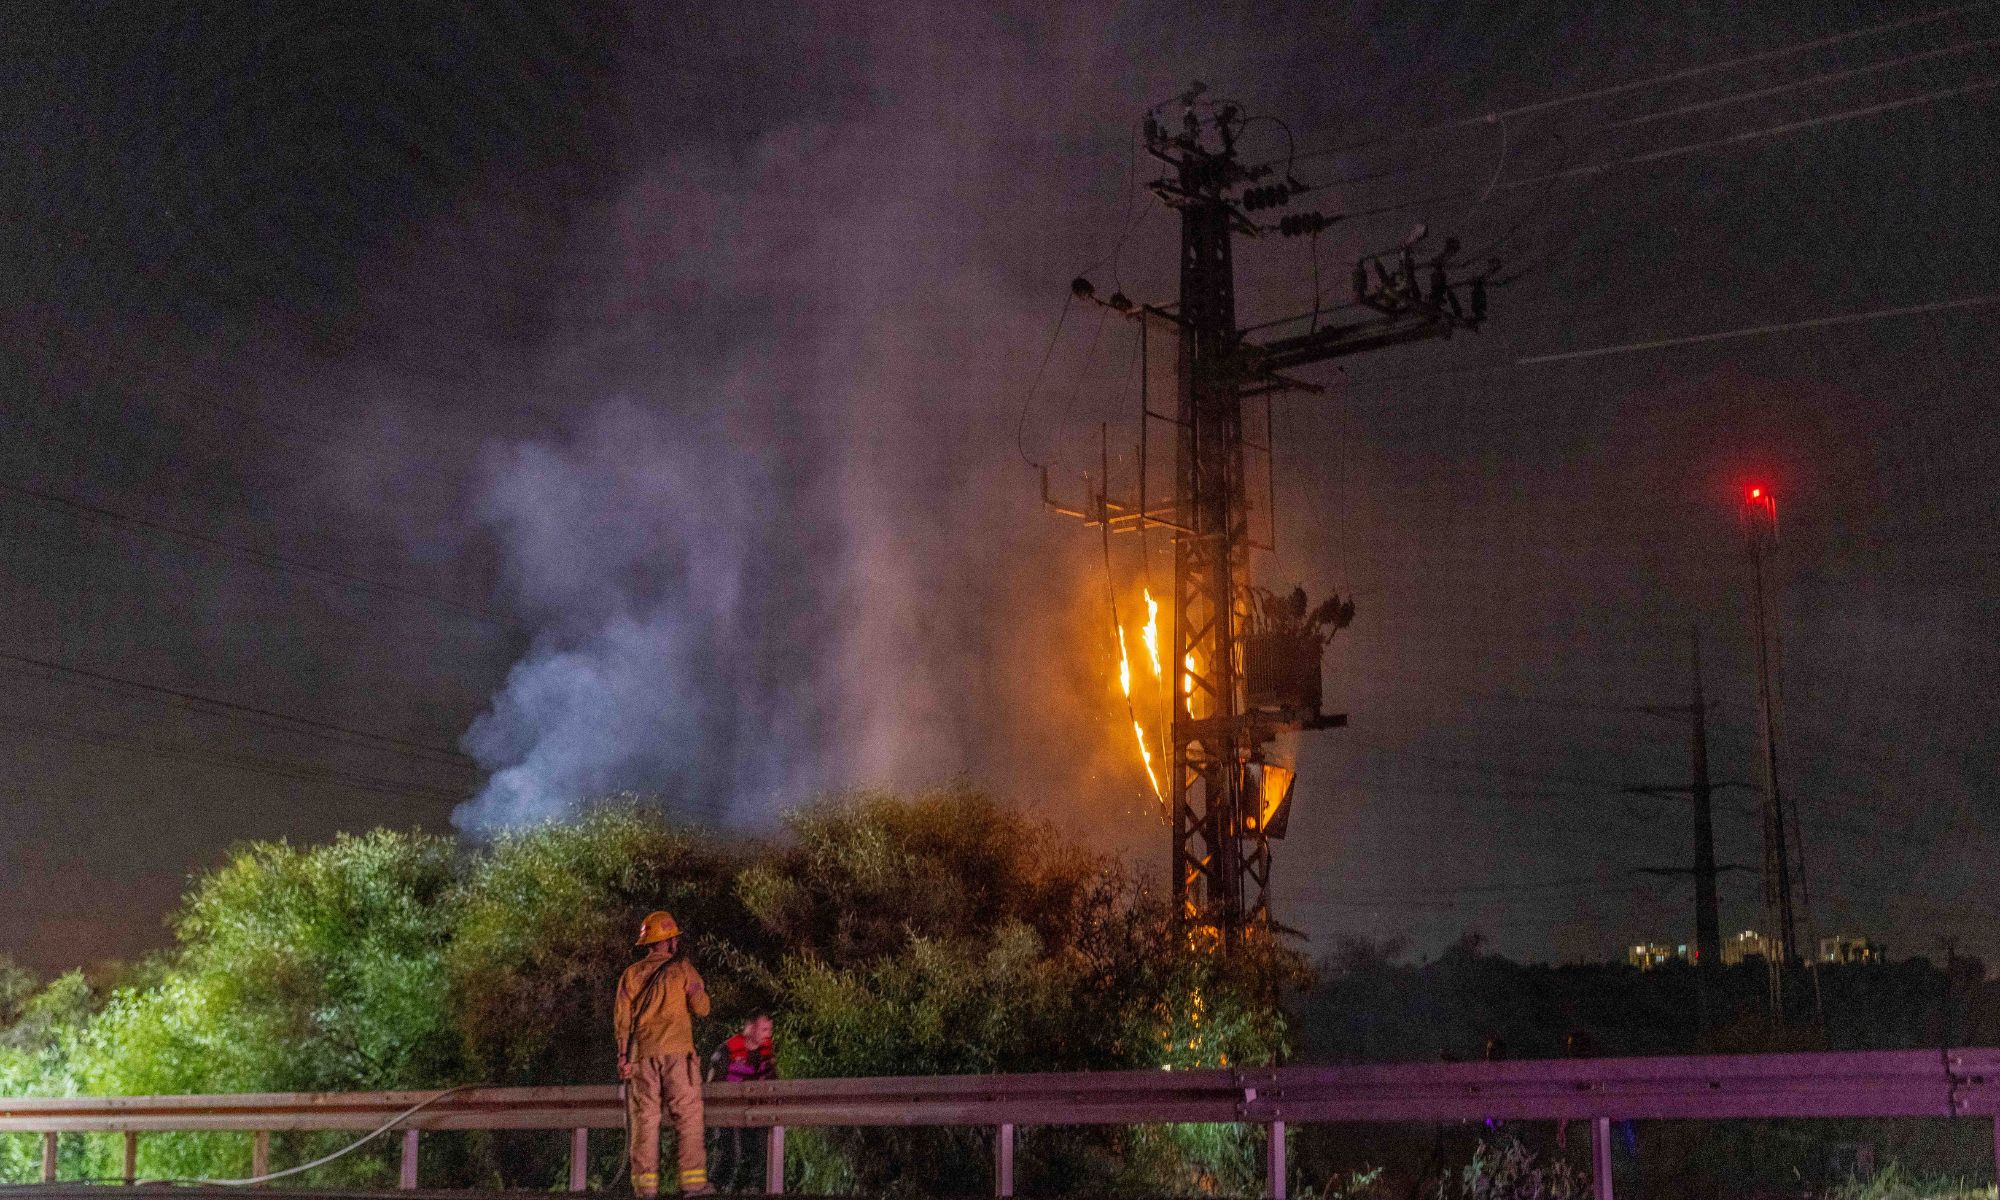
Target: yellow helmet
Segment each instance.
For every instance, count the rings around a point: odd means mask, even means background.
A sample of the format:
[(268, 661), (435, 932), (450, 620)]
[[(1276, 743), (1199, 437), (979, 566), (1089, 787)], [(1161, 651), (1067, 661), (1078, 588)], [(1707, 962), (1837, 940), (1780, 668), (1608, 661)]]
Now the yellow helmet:
[(673, 916), (665, 911), (656, 911), (648, 914), (643, 918), (635, 945), (643, 946), (653, 944), (680, 936), (681, 931)]

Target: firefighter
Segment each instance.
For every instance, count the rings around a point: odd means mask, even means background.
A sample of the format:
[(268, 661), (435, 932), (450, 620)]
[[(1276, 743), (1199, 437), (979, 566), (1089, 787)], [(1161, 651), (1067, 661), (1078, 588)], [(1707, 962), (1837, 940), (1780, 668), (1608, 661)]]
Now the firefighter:
[(663, 1105), (674, 1124), (678, 1146), (679, 1185), (682, 1195), (713, 1195), (707, 1175), (700, 1068), (693, 1044), (693, 1019), (709, 1015), (711, 1002), (700, 974), (678, 951), (680, 930), (670, 913), (655, 911), (643, 918), (635, 945), (648, 948), (646, 956), (624, 970), (617, 987), (614, 1021), (620, 1079), (625, 1081), (631, 1183), (639, 1197), (655, 1197), (659, 1191), (660, 1126)]

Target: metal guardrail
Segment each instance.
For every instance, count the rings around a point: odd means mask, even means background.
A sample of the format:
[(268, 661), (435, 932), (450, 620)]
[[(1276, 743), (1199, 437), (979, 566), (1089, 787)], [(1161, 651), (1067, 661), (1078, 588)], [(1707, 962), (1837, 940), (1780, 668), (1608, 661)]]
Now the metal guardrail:
[[(1596, 1198), (1612, 1200), (1609, 1122), (1623, 1119), (1982, 1118), (1992, 1122), (2000, 1173), (2000, 1049), (1944, 1050), (1275, 1068), (1267, 1069), (794, 1080), (709, 1085), (704, 1093), (710, 1126), (766, 1128), (766, 1191), (782, 1194), (784, 1129), (817, 1126), (983, 1126), (995, 1130), (995, 1195), (1012, 1196), (1014, 1131), (1017, 1127), (1230, 1122), (1267, 1127), (1267, 1196), (1286, 1196), (1285, 1128), (1296, 1123), (1570, 1119), (1590, 1121)], [(0, 1131), (43, 1135), (43, 1181), (55, 1183), (57, 1135), (68, 1132), (123, 1133), (126, 1180), (133, 1181), (138, 1134), (158, 1131), (233, 1130), (253, 1133), (253, 1175), (267, 1171), (270, 1132), (374, 1129), (433, 1093), (382, 1092), (0, 1099)], [(415, 1189), (423, 1131), (571, 1129), (570, 1190), (584, 1191), (589, 1130), (624, 1126), (624, 1112), (615, 1086), (473, 1089), (447, 1096), (404, 1120), (400, 1187)]]

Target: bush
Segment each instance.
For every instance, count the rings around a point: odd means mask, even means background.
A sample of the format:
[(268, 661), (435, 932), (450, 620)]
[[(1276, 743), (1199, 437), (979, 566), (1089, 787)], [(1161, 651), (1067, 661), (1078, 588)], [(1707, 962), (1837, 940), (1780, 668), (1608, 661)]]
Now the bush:
[[(252, 842), (191, 888), (174, 923), (177, 946), (101, 997), (74, 974), (47, 984), (0, 963), (0, 1093), (41, 1094), (423, 1089), (465, 1082), (554, 1085), (611, 1080), (610, 996), (641, 914), (661, 906), (677, 914), (717, 1005), (696, 1036), (711, 1045), (757, 1008), (777, 1015), (781, 1071), (794, 1076), (1182, 1067), (1269, 1063), (1283, 1052), (1286, 1029), (1273, 1000), (1303, 974), (1298, 957), (1277, 951), (1224, 961), (1176, 943), (1166, 908), (1141, 894), (1123, 868), (972, 790), (954, 787), (906, 800), (875, 793), (840, 797), (791, 813), (779, 843), (736, 845), (672, 824), (629, 797), (588, 810), (577, 822), (520, 829), (473, 851), (428, 835), (379, 831), (314, 847)], [(1053, 1191), (1078, 1186), (1156, 1193), (1254, 1188), (1259, 1146), (1239, 1130), (1208, 1128), (1123, 1131), (1031, 1131), (1016, 1160), (1027, 1187)], [(789, 1142), (793, 1170), (806, 1190), (982, 1191), (988, 1186), (986, 1131), (800, 1131)], [(435, 1139), (425, 1152), (427, 1183), (547, 1187), (563, 1176), (563, 1138), (494, 1133)], [(247, 1173), (250, 1138), (231, 1134), (170, 1134), (141, 1139), (142, 1176), (223, 1179)], [(315, 1186), (383, 1184), (394, 1172), (387, 1140), (314, 1173)], [(68, 1178), (117, 1174), (115, 1139), (65, 1139), (62, 1171)], [(333, 1134), (274, 1138), (273, 1164), (302, 1161), (348, 1140)], [(0, 1139), (0, 1173), (30, 1180), (40, 1161), (31, 1139)], [(607, 1144), (592, 1173), (620, 1179), (623, 1164)]]

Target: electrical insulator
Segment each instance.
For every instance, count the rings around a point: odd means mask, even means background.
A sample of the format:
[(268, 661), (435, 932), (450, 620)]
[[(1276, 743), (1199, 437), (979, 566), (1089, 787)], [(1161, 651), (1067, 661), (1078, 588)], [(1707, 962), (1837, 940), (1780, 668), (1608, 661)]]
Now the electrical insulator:
[(1090, 299), (1094, 294), (1094, 287), (1088, 279), (1080, 276), (1073, 279), (1071, 286), (1073, 296), (1077, 299), (1084, 300)]
[(1243, 196), (1244, 207), (1249, 211), (1258, 211), (1263, 209), (1281, 206), (1289, 202), (1292, 190), (1284, 184), (1251, 188), (1246, 190)]
[(1279, 229), (1282, 235), (1289, 237), (1320, 233), (1337, 218), (1329, 218), (1324, 214), (1315, 212), (1288, 215), (1280, 219)]
[(1122, 313), (1130, 311), (1134, 306), (1133, 302), (1121, 291), (1115, 291), (1107, 302), (1111, 308)]

